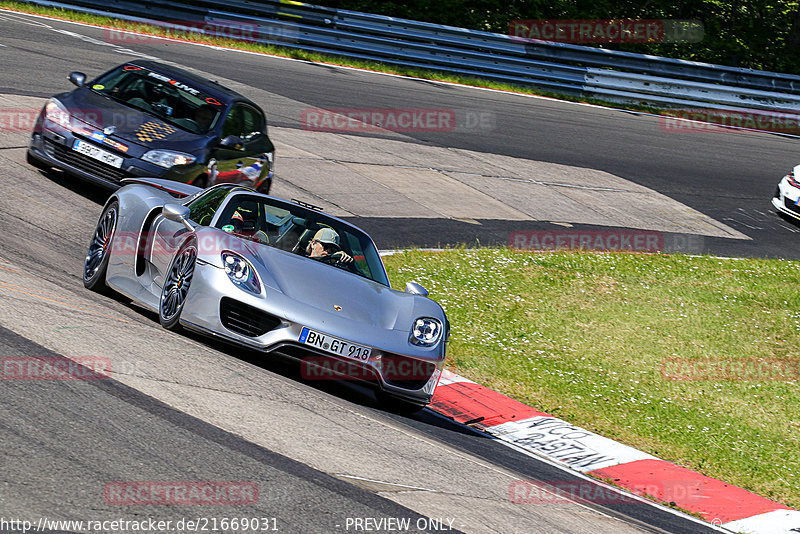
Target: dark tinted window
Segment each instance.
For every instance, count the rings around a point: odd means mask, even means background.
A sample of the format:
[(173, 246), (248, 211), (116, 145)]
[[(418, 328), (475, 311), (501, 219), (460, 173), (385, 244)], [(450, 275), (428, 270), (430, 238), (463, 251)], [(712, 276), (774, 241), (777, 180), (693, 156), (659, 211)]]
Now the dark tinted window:
[(235, 135), (246, 141), (250, 139), (264, 130), (264, 118), (260, 111), (250, 106), (243, 104), (236, 104), (231, 109), (226, 116), (223, 126), (222, 136)]

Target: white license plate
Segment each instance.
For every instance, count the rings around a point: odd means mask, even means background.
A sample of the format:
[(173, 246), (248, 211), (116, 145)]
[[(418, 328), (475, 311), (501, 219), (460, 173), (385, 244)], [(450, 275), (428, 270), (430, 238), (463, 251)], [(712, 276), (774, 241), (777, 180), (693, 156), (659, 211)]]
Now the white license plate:
[(299, 342), (322, 350), (327, 352), (362, 362), (368, 361), (371, 354), (371, 348), (351, 343), (329, 335), (320, 333), (305, 327), (301, 331)]
[(92, 144), (78, 139), (74, 143), (72, 148), (76, 151), (106, 164), (117, 168), (121, 168), (123, 162), (123, 158), (100, 148)]

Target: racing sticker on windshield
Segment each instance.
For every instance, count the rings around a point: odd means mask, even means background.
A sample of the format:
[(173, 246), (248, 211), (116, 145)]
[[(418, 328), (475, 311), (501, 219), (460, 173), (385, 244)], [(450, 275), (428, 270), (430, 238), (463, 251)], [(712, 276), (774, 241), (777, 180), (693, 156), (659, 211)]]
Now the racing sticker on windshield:
[(149, 70), (147, 76), (152, 77), (170, 84), (191, 94), (196, 96), (200, 96), (200, 91), (194, 88), (183, 83), (160, 74)]
[(148, 121), (139, 127), (134, 134), (141, 142), (151, 142), (164, 139), (178, 130), (164, 123), (152, 121)]

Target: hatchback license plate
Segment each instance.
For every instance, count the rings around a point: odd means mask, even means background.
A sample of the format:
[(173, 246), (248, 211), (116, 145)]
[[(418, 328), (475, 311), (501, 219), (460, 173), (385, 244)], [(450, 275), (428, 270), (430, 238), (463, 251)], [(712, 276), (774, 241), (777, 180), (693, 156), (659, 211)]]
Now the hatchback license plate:
[(76, 151), (89, 157), (97, 160), (116, 168), (121, 168), (123, 162), (123, 158), (100, 148), (92, 144), (78, 139), (74, 143), (72, 148)]

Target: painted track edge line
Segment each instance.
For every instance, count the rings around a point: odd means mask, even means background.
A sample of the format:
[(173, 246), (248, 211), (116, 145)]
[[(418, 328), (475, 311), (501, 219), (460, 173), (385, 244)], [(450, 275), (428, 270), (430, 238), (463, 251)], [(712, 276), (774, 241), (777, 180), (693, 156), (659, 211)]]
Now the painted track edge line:
[[(447, 381), (439, 384), (429, 408), (443, 416), (481, 431), (560, 467), (607, 481), (638, 496), (646, 496), (659, 505), (669, 504), (701, 516), (707, 525), (750, 534), (792, 534), (800, 525), (800, 512), (749, 491), (679, 466), (568, 423), (451, 372), (447, 372)], [(547, 449), (557, 452), (569, 451), (567, 455), (553, 456)], [(572, 466), (564, 460), (572, 460)]]

